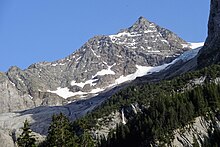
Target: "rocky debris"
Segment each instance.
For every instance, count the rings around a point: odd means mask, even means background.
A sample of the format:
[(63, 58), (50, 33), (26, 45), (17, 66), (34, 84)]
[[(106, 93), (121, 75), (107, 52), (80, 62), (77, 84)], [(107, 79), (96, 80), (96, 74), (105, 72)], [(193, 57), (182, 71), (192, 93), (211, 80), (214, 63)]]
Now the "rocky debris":
[(99, 138), (104, 136), (107, 137), (109, 132), (112, 130), (116, 129), (117, 125), (122, 124), (126, 124), (128, 120), (132, 119), (137, 113), (141, 113), (142, 111), (141, 109), (144, 107), (140, 107), (137, 103), (133, 104), (129, 105), (131, 106), (124, 107), (119, 111), (112, 112), (111, 114), (102, 118), (99, 118), (95, 127), (91, 129), (91, 133), (95, 138)]
[(98, 123), (96, 124), (96, 128), (91, 129), (91, 133), (95, 138), (99, 138), (104, 135), (106, 137), (107, 137), (110, 131), (110, 130), (114, 130), (116, 128), (117, 124), (123, 123), (122, 122), (122, 117), (121, 112), (120, 114), (117, 110), (116, 112), (113, 112), (108, 116), (98, 119)]
[(0, 113), (5, 112), (9, 112), (18, 110), (22, 110), (35, 107), (35, 105), (32, 99), (33, 97), (27, 93), (26, 92), (22, 92), (17, 89), (15, 84), (8, 78), (6, 74), (2, 73), (1, 72), (0, 79)]
[[(0, 146), (5, 147), (15, 147), (16, 146), (13, 140), (12, 141), (12, 136), (9, 136), (12, 135), (12, 134), (7, 131), (0, 130), (0, 139), (1, 145)], [(8, 135), (9, 133), (10, 135)]]
[[(185, 147), (186, 146), (193, 146), (194, 140), (192, 139), (196, 138), (196, 139), (200, 145), (202, 145), (201, 144), (205, 137), (208, 137), (208, 131), (212, 125), (213, 125), (211, 120), (207, 120), (206, 118), (202, 117), (197, 117), (192, 124), (190, 124), (181, 129), (178, 129), (174, 131), (174, 139), (172, 143), (171, 142), (171, 146)], [(217, 118), (215, 124), (219, 125), (219, 122)], [(218, 127), (219, 129), (219, 126)]]
[(0, 115), (0, 142), (6, 141), (4, 142), (8, 143), (8, 147), (14, 147), (14, 140), (20, 135), (21, 131), (21, 127), (23, 127), (23, 122), (27, 119), (31, 125), (31, 129), (39, 142), (43, 140), (44, 140), (45, 136), (46, 135), (51, 121), (52, 115), (57, 114), (61, 112), (67, 116), (72, 120), (78, 119), (79, 118), (85, 115), (89, 112), (90, 112), (113, 94), (123, 88), (123, 86), (120, 87), (111, 89), (111, 90), (97, 96), (84, 100), (79, 100), (63, 106), (42, 106), (27, 110), (18, 112), (2, 113)]
[[(73, 120), (78, 118), (88, 113), (121, 88), (116, 87), (115, 82), (119, 77), (129, 75), (137, 71), (137, 65), (145, 67), (162, 65), (162, 64), (170, 62), (188, 49), (190, 45), (169, 30), (160, 27), (142, 17), (140, 17), (134, 25), (127, 29), (121, 31), (115, 35), (103, 36), (96, 36), (92, 38), (73, 54), (63, 59), (52, 62), (44, 62), (33, 64), (23, 71), (17, 67), (12, 67), (5, 73), (0, 73), (0, 114), (0, 141), (3, 146), (14, 146), (15, 136), (19, 134), (19, 128), (21, 128), (25, 119), (28, 119), (32, 125), (32, 130), (41, 136), (46, 134), (52, 115), (62, 112), (68, 116)], [(211, 0), (211, 9), (209, 21), (209, 35), (203, 48), (200, 52), (198, 59), (198, 65), (202, 67), (212, 63), (219, 63), (220, 56), (218, 50), (220, 45), (219, 36), (220, 0)], [(151, 79), (152, 81), (171, 76), (175, 76), (193, 69), (197, 66), (197, 57), (189, 61), (178, 61), (167, 70), (147, 76), (145, 80)], [(124, 109), (125, 117), (127, 119), (132, 116), (130, 113), (135, 115), (139, 109), (136, 105)], [(70, 102), (73, 103), (62, 106), (45, 106), (48, 105), (62, 105)], [(63, 96), (63, 92), (69, 92), (69, 97)], [(99, 90), (103, 87), (110, 91), (108, 92)], [(109, 88), (108, 85), (114, 85), (113, 88)], [(27, 111), (13, 112), (19, 110), (25, 110)], [(117, 117), (120, 123), (121, 118)], [(90, 97), (85, 100), (79, 100)], [(1, 113), (3, 112), (12, 112), (10, 113)], [(185, 138), (190, 135), (185, 135)], [(178, 138), (178, 131), (176, 136)], [(92, 97), (97, 94), (98, 96)], [(117, 116), (121, 114), (117, 113)], [(32, 108), (28, 110), (25, 109)]]

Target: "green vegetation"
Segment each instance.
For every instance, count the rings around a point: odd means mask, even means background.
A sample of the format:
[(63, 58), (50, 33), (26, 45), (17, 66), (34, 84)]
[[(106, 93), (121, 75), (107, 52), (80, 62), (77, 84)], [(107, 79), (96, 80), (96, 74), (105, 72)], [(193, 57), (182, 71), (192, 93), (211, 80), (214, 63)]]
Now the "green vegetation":
[(51, 124), (49, 128), (48, 133), (46, 140), (46, 144), (48, 147), (52, 147), (56, 146), (61, 147), (69, 147), (74, 145), (75, 144), (76, 144), (77, 139), (74, 138), (76, 138), (74, 134), (72, 133), (71, 128), (70, 122), (68, 118), (61, 113), (58, 115), (53, 115)]
[(27, 120), (25, 120), (24, 125), (22, 129), (23, 130), (22, 134), (18, 137), (17, 141), (17, 145), (20, 147), (36, 147), (35, 141), (36, 143), (36, 141), (33, 135), (31, 135), (32, 130), (31, 132), (30, 127), (30, 126)]
[[(151, 144), (155, 144), (158, 139), (160, 143), (169, 144), (173, 138), (173, 130), (184, 126), (192, 121), (196, 116), (213, 116), (213, 111), (216, 116), (219, 112), (217, 111), (220, 105), (220, 86), (214, 83), (214, 79), (220, 76), (220, 65), (215, 65), (210, 67), (202, 69), (203, 70), (188, 73), (176, 78), (156, 83), (149, 83), (142, 85), (132, 86), (125, 89), (114, 95), (94, 111), (90, 114), (81, 119), (76, 121), (75, 125), (78, 130), (88, 130), (95, 126), (97, 119), (108, 115), (112, 112), (120, 110), (125, 107), (130, 105), (136, 103), (140, 106), (143, 112), (133, 117), (133, 119), (129, 120), (125, 127), (123, 124), (119, 125), (116, 130), (111, 131), (107, 139), (103, 138), (102, 137), (100, 146), (147, 146)], [(196, 85), (193, 81), (196, 79), (202, 79), (206, 76), (205, 81), (201, 81), (202, 83)]]
[[(195, 117), (201, 116), (208, 117), (211, 121), (216, 116), (220, 116), (220, 85), (215, 82), (215, 78), (220, 77), (220, 65), (214, 65), (209, 67), (208, 67), (201, 70), (187, 73), (176, 78), (155, 83), (149, 83), (127, 87), (127, 88), (115, 94), (92, 112), (80, 119), (71, 123), (63, 114), (58, 115), (53, 117), (51, 125), (49, 129), (49, 133), (45, 142), (45, 146), (56, 146), (60, 147), (77, 146), (98, 146), (107, 147), (114, 146), (114, 147), (121, 146), (132, 146), (136, 147), (141, 146), (148, 146), (157, 144), (162, 147), (166, 144), (170, 144), (173, 138), (173, 130), (183, 127), (193, 121)], [(97, 127), (98, 119), (107, 116), (113, 112), (119, 111), (123, 108), (131, 106), (131, 104), (137, 104), (141, 111), (141, 113), (136, 114), (129, 118), (126, 125), (118, 124), (115, 130), (112, 130), (109, 134), (107, 138), (101, 137), (99, 141), (93, 140), (89, 130)], [(210, 132), (209, 138), (204, 141), (204, 145), (219, 145), (219, 132), (216, 128), (214, 132)], [(199, 145), (194, 137), (194, 146)]]
[[(216, 114), (220, 114), (217, 108), (220, 108), (220, 86), (213, 83), (209, 83), (202, 86), (198, 86), (191, 90), (188, 90), (182, 93), (174, 93), (170, 95), (164, 94), (159, 95), (154, 99), (152, 99), (148, 108), (142, 110), (143, 112), (136, 116), (130, 121), (126, 124), (126, 128), (122, 126), (117, 127), (116, 131), (112, 131), (108, 136), (107, 140), (101, 141), (102, 142), (101, 146), (128, 146), (128, 145), (136, 147), (137, 146), (148, 146), (157, 144), (156, 141), (159, 140), (162, 147), (165, 144), (170, 144), (173, 139), (173, 130), (184, 127), (196, 117), (201, 116), (209, 116), (213, 115), (212, 112), (216, 112)], [(206, 114), (210, 113), (210, 115)]]
[(52, 120), (52, 121), (49, 128), (47, 137), (45, 142), (44, 142), (39, 146), (46, 147), (93, 147), (95, 143), (93, 141), (92, 137), (86, 132), (81, 133), (80, 136), (77, 136), (75, 131), (74, 131), (70, 121), (69, 120), (66, 116), (61, 113), (58, 115), (53, 115)]

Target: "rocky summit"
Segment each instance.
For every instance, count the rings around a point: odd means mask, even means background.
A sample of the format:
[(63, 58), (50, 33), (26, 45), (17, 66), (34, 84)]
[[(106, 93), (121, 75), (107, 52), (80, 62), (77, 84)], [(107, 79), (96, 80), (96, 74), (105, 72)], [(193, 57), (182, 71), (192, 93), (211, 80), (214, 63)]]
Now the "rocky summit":
[[(138, 77), (148, 76), (152, 79), (157, 79), (161, 72), (167, 71), (178, 63), (185, 63), (196, 56), (199, 51), (201, 44), (196, 44), (188, 43), (170, 31), (155, 24), (142, 17), (140, 17), (131, 27), (124, 29), (113, 35), (96, 36), (90, 39), (80, 48), (66, 58), (52, 62), (43, 62), (30, 65), (27, 69), (23, 70), (17, 67), (13, 66), (5, 73), (0, 73), (0, 141), (5, 146), (12, 146), (21, 132), (20, 128), (23, 126), (23, 122), (27, 119), (31, 123), (31, 127), (38, 141), (42, 141), (47, 133), (49, 125), (51, 121), (51, 116), (61, 112), (73, 120), (77, 119), (91, 111), (102, 103), (108, 98), (123, 88)], [(172, 72), (172, 70), (166, 73)]]
[(114, 87), (122, 83), (133, 80), (138, 77), (154, 72), (157, 72), (168, 66), (170, 62), (176, 58), (185, 51), (190, 49), (190, 44), (189, 44), (172, 32), (157, 25), (149, 21), (142, 17), (140, 17), (130, 28), (121, 30), (118, 34), (110, 35), (96, 36), (90, 39), (79, 49), (64, 59), (59, 60), (52, 62), (44, 62), (33, 64), (23, 71), (17, 67), (12, 67), (5, 73), (0, 73), (0, 112), (9, 112), (28, 109), (40, 106), (53, 106), (64, 105), (78, 100), (90, 98)]

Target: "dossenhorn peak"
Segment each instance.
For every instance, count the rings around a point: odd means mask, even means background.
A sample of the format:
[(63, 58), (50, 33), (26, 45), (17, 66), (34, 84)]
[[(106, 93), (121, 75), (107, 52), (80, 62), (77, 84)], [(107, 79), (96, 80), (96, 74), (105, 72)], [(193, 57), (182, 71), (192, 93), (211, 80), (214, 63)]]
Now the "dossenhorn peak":
[(145, 31), (149, 29), (155, 25), (149, 21), (145, 18), (141, 16), (141, 17), (138, 18), (138, 19), (128, 30), (132, 32), (137, 31), (138, 32)]
[[(44, 62), (31, 65), (27, 70), (21, 70), (17, 68), (8, 71), (5, 75), (4, 81), (2, 81), (0, 90), (9, 89), (0, 95), (0, 105), (8, 102), (1, 103), (1, 101), (7, 101), (12, 99), (12, 96), (7, 92), (14, 91), (13, 98), (18, 102), (14, 103), (12, 101), (7, 105), (1, 105), (1, 109), (0, 112), (7, 112), (27, 109), (43, 105), (63, 105), (75, 101), (95, 96), (122, 83), (134, 80), (136, 78), (153, 72), (157, 72), (169, 65), (169, 63), (185, 51), (190, 49), (189, 44), (170, 31), (150, 22), (143, 17), (140, 17), (132, 26), (114, 35), (106, 36), (107, 35), (93, 37), (78, 50), (66, 58), (52, 62)], [(4, 86), (6, 82), (6, 83), (10, 86)], [(160, 66), (158, 68), (152, 68)], [(26, 100), (29, 103), (25, 103)]]
[[(0, 128), (4, 128), (5, 134), (19, 129), (26, 118), (32, 123), (35, 123), (32, 130), (42, 135), (48, 133), (46, 131), (52, 115), (61, 112), (67, 114), (72, 120), (79, 118), (99, 105), (113, 94), (122, 88), (127, 83), (137, 78), (157, 72), (167, 68), (178, 61), (182, 62), (186, 62), (197, 54), (197, 52), (183, 53), (190, 49), (190, 44), (185, 41), (172, 32), (153, 23), (142, 17), (140, 17), (132, 26), (113, 35), (108, 35), (96, 36), (90, 39), (80, 48), (66, 58), (52, 62), (44, 62), (32, 64), (28, 69), (22, 70), (16, 67), (11, 68), (8, 72), (0, 74), (0, 113), (3, 113), (0, 122)], [(12, 112), (7, 114), (8, 117), (4, 117), (4, 112)], [(10, 122), (5, 126), (5, 121)], [(24, 110), (23, 112), (14, 112)]]

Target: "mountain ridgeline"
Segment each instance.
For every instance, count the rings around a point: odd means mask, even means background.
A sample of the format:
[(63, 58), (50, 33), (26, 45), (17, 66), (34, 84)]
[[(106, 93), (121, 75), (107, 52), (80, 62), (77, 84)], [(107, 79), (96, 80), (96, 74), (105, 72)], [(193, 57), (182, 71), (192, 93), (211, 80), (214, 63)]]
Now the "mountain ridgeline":
[(33, 64), (23, 71), (17, 67), (12, 67), (5, 73), (1, 73), (0, 78), (0, 89), (1, 93), (0, 98), (0, 112), (9, 112), (23, 110), (40, 106), (53, 106), (64, 105), (74, 101), (92, 97), (102, 92), (122, 83), (130, 80), (134, 80), (137, 76), (144, 76), (143, 72), (132, 76), (131, 75), (137, 72), (142, 68), (151, 67), (162, 65), (170, 62), (176, 58), (185, 51), (190, 50), (190, 44), (186, 42), (175, 34), (168, 30), (160, 27), (154, 23), (150, 22), (141, 16), (132, 26), (127, 29), (122, 30), (118, 33), (116, 35), (96, 36), (88, 40), (82, 47), (66, 58), (52, 62), (44, 62)]
[[(168, 80), (163, 80), (158, 82), (136, 83), (132, 86), (128, 86), (128, 87), (115, 94), (101, 105), (88, 114), (84, 117), (72, 123), (72, 133), (80, 138), (84, 136), (85, 132), (89, 133), (95, 139), (92, 145), (105, 147), (118, 146), (175, 146), (203, 146), (205, 147), (220, 146), (219, 136), (220, 138), (220, 92), (219, 94), (220, 88), (219, 84), (220, 80), (220, 67), (218, 64), (220, 61), (219, 50), (220, 46), (219, 41), (219, 24), (220, 0), (211, 0), (211, 9), (209, 21), (209, 32), (204, 46), (193, 60), (197, 60), (197, 68), (198, 70), (192, 71)], [(83, 143), (79, 141), (76, 145)]]
[[(2, 146), (14, 146), (16, 142), (20, 145), (27, 140), (32, 140), (31, 145), (35, 146), (83, 146), (118, 147), (129, 146), (133, 147), (154, 146), (220, 146), (220, 77), (220, 49), (219, 36), (220, 0), (211, 0), (210, 14), (208, 28), (208, 35), (204, 47), (193, 49), (192, 44), (188, 43), (170, 31), (155, 24), (141, 17), (130, 27), (122, 30), (113, 35), (96, 36), (90, 39), (80, 48), (66, 58), (52, 62), (35, 63), (23, 71), (17, 67), (12, 67), (5, 73), (0, 73), (0, 141)], [(27, 127), (26, 132), (21, 130), (24, 121)], [(24, 134), (31, 137), (25, 139)]]
[[(220, 77), (220, 65), (215, 65), (195, 72), (190, 72), (172, 80), (167, 80), (156, 83), (140, 84), (141, 85), (130, 86), (123, 90), (115, 94), (108, 100), (101, 105), (92, 112), (74, 122), (70, 125), (74, 136), (77, 138), (82, 138), (86, 133), (89, 134), (96, 139), (93, 143), (94, 146), (130, 146), (134, 147), (139, 146), (172, 146), (176, 145), (181, 146), (189, 146), (199, 142), (200, 146), (207, 146), (220, 145), (218, 136), (220, 135), (218, 128), (219, 127), (220, 105)], [(182, 135), (189, 130), (194, 130), (194, 124), (197, 125), (207, 125), (205, 129), (205, 133), (200, 130), (195, 131), (191, 134), (190, 132), (186, 137), (186, 140), (181, 141), (181, 137), (177, 138), (178, 134)], [(195, 119), (200, 117), (202, 118), (199, 123), (195, 123)], [(114, 124), (115, 120), (119, 119), (118, 124)], [(174, 139), (178, 140), (179, 142), (175, 144)], [(213, 129), (216, 134), (213, 136)], [(107, 130), (110, 134), (105, 134)], [(77, 144), (81, 144), (80, 140)], [(117, 119), (118, 113), (119, 111), (119, 115)], [(112, 129), (112, 125), (115, 125)], [(181, 131), (175, 131), (179, 129)], [(190, 125), (186, 127), (189, 123)]]

